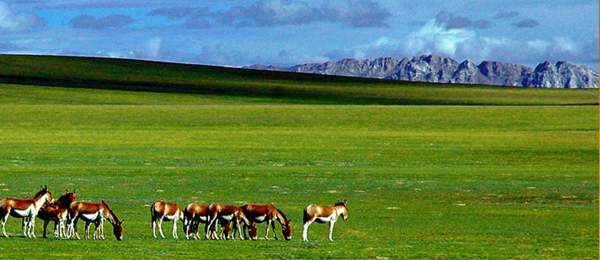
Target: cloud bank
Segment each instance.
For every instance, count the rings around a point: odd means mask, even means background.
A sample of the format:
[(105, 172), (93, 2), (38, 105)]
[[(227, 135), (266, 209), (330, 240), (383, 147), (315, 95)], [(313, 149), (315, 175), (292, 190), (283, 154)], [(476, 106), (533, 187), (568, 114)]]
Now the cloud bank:
[(187, 28), (208, 28), (214, 23), (236, 27), (267, 27), (291, 25), (303, 25), (316, 22), (330, 22), (339, 23), (344, 26), (356, 28), (367, 27), (388, 27), (386, 20), (392, 16), (390, 12), (384, 9), (376, 2), (368, 0), (340, 0), (318, 1), (292, 0), (260, 0), (248, 6), (235, 6), (222, 11), (212, 11), (207, 8), (188, 8), (184, 7), (162, 8), (151, 11), (148, 15), (153, 16), (163, 16), (170, 20), (186, 19), (185, 24)]
[[(525, 64), (536, 64), (545, 60), (557, 61), (562, 60), (573, 62), (582, 62), (589, 63), (598, 61), (599, 45), (598, 36), (576, 41), (568, 37), (553, 37), (549, 40), (543, 39), (525, 40), (502, 37), (492, 37), (479, 35), (479, 27), (468, 18), (441, 11), (437, 16), (418, 29), (401, 38), (380, 37), (371, 43), (344, 49), (339, 49), (329, 52), (326, 56), (333, 60), (337, 60), (348, 57), (361, 58), (367, 58), (387, 56), (398, 57), (410, 57), (430, 54), (450, 57), (459, 60), (469, 60), (477, 62), (485, 60), (494, 60)], [(538, 26), (537, 21), (533, 22), (527, 21), (525, 26)]]
[(111, 15), (98, 18), (93, 17), (89, 15), (79, 15), (71, 20), (69, 23), (71, 27), (76, 28), (96, 29), (117, 28), (121, 28), (126, 26), (130, 24), (134, 21), (131, 16), (127, 15)]

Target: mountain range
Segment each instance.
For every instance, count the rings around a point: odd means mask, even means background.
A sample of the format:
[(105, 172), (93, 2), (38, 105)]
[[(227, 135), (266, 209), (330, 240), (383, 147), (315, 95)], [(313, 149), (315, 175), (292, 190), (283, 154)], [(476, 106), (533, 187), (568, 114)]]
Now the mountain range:
[(523, 65), (494, 61), (484, 61), (477, 65), (473, 62), (467, 60), (459, 62), (451, 58), (432, 55), (424, 55), (419, 57), (397, 59), (389, 57), (378, 58), (373, 60), (365, 59), (344, 59), (336, 62), (312, 63), (297, 65), (290, 67), (281, 67), (258, 65), (247, 66), (246, 69), (270, 70), (331, 75), (357, 77), (375, 78), (395, 80), (441, 83), (474, 84), (542, 88), (599, 88), (599, 73), (586, 66), (579, 66), (566, 62), (560, 61), (554, 64), (548, 61), (542, 62), (533, 69)]

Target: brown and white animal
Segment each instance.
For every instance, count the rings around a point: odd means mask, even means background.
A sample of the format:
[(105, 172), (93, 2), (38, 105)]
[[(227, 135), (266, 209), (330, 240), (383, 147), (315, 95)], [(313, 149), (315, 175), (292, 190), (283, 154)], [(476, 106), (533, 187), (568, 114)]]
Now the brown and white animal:
[[(207, 214), (209, 218), (209, 225), (208, 223), (206, 238), (209, 239), (215, 235), (218, 221), (222, 226), (231, 222), (234, 229), (234, 233), (230, 238), (235, 239), (235, 229), (237, 229), (241, 240), (243, 239), (241, 229), (241, 223), (244, 223), (246, 225), (250, 225), (250, 223), (245, 217), (243, 212), (240, 207), (231, 205), (225, 205), (217, 203), (213, 203), (208, 206), (207, 210)], [(229, 239), (230, 237), (228, 234), (225, 239)]]
[[(282, 227), (282, 231), (283, 235), (286, 240), (291, 240), (292, 236), (290, 222), (282, 211), (279, 210), (271, 204), (244, 204), (241, 208), (245, 216), (249, 222), (254, 223), (260, 223), (267, 222), (267, 224), (265, 236), (265, 240), (268, 240), (269, 227), (273, 227), (273, 231), (274, 239), (277, 240), (275, 224), (275, 221), (278, 221)], [(244, 225), (244, 237), (246, 234), (246, 225)], [(252, 237), (251, 235), (251, 239), (256, 240), (256, 236)]]
[(309, 205), (305, 208), (304, 212), (303, 237), (303, 241), (308, 241), (307, 234), (308, 228), (311, 223), (315, 221), (318, 223), (329, 223), (330, 231), (329, 236), (329, 240), (333, 242), (332, 236), (333, 228), (335, 223), (340, 215), (342, 215), (343, 220), (346, 221), (348, 217), (347, 201), (345, 199), (344, 202), (339, 202), (332, 206), (312, 205), (314, 204)]
[(156, 225), (158, 221), (158, 226), (161, 237), (165, 239), (162, 229), (162, 221), (173, 221), (173, 230), (172, 234), (174, 238), (178, 238), (177, 231), (177, 220), (181, 220), (185, 227), (184, 217), (184, 213), (176, 203), (168, 203), (161, 201), (156, 201), (151, 207), (151, 214), (153, 234), (154, 238), (156, 238)]
[(35, 237), (35, 219), (40, 209), (46, 202), (53, 203), (54, 201), (51, 192), (47, 190), (47, 186), (42, 186), (42, 190), (35, 194), (33, 199), (19, 199), (6, 197), (0, 200), (0, 218), (2, 222), (2, 229), (4, 237), (9, 237), (6, 232), (5, 227), (6, 222), (10, 216), (23, 219), (22, 226), (24, 237)]
[(44, 226), (43, 237), (46, 238), (47, 230), (47, 226), (50, 221), (54, 221), (54, 233), (55, 237), (59, 238), (66, 237), (66, 229), (65, 224), (67, 219), (69, 206), (75, 199), (75, 189), (72, 193), (67, 190), (67, 193), (63, 195), (57, 200), (53, 203), (45, 203), (42, 207), (38, 213), (37, 217), (44, 220)]
[(184, 232), (188, 240), (191, 236), (195, 239), (200, 239), (200, 235), (198, 233), (198, 227), (200, 223), (205, 223), (205, 232), (207, 232), (207, 227), (209, 222), (208, 220), (207, 211), (208, 205), (204, 205), (192, 203), (187, 205), (184, 211)]
[(120, 221), (114, 213), (108, 206), (105, 201), (98, 203), (84, 202), (76, 201), (70, 204), (68, 219), (68, 233), (67, 238), (74, 236), (80, 239), (76, 229), (78, 220), (81, 219), (86, 222), (84, 237), (84, 239), (89, 239), (89, 229), (92, 223), (94, 223), (96, 227), (94, 234), (94, 238), (104, 239), (103, 222), (107, 219), (113, 226), (113, 233), (118, 241), (123, 240), (123, 229), (122, 225), (124, 221)]

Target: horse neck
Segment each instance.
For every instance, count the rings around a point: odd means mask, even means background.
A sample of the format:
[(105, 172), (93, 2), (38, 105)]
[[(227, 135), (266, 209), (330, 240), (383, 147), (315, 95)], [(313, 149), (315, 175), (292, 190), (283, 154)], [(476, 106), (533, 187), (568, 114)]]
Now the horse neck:
[(336, 214), (338, 216), (342, 215), (345, 211), (346, 210), (344, 206), (335, 206)]
[(40, 209), (44, 204), (44, 203), (48, 201), (49, 202), (47, 198), (48, 194), (47, 196), (48, 193), (44, 193), (34, 198), (34, 202), (36, 209)]

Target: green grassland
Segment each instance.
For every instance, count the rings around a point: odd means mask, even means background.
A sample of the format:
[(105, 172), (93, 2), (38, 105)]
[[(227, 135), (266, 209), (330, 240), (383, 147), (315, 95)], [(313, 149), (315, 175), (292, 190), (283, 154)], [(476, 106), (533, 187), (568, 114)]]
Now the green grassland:
[[(598, 91), (536, 90), (474, 86), (460, 87), (262, 72), (178, 65), (188, 68), (188, 74), (164, 69), (156, 71), (151, 66), (169, 66), (161, 63), (63, 58), (74, 64), (61, 61), (36, 74), (0, 61), (0, 81), (11, 84), (0, 84), (0, 197), (30, 197), (45, 183), (57, 198), (66, 189), (77, 189), (78, 200), (107, 202), (124, 223), (124, 241), (115, 240), (107, 223), (107, 240), (95, 241), (23, 238), (18, 220), (9, 218), (6, 230), (12, 238), (0, 238), (0, 259), (75, 258), (163, 259), (169, 257), (195, 258), (372, 259), (434, 258), (531, 259), (597, 259), (599, 226), (598, 178), (599, 166)], [(180, 204), (217, 202), (240, 205), (244, 203), (272, 203), (294, 221), (292, 241), (200, 241), (152, 238), (149, 205), (159, 199)], [(336, 223), (332, 242), (327, 241), (327, 225), (311, 224), (308, 243), (301, 241), (302, 209), (310, 203), (329, 204), (348, 198), (349, 220)], [(99, 72), (97, 80), (88, 75), (82, 78), (65, 68), (92, 66), (108, 62), (120, 63), (109, 72), (132, 75), (121, 62), (139, 63), (148, 74), (159, 75), (142, 83), (125, 84)], [(161, 83), (143, 92), (150, 82), (164, 80), (159, 73), (186, 84)], [(206, 82), (189, 83), (203, 76), (222, 85), (206, 92)], [(313, 96), (291, 95), (288, 88), (304, 87)], [(377, 92), (392, 88), (391, 95), (383, 98), (360, 88), (364, 86)], [(248, 86), (267, 87), (272, 84), (282, 86), (278, 91), (256, 91)], [(244, 82), (250, 82), (245, 91), (231, 93), (225, 80), (243, 90)], [(334, 97), (349, 87), (361, 95), (344, 94), (338, 99)], [(41, 221), (36, 222), (36, 235), (41, 236)], [(163, 226), (167, 234), (172, 227), (167, 221)], [(32, 57), (8, 56), (13, 61)], [(264, 224), (259, 226), (259, 238), (264, 234)]]

